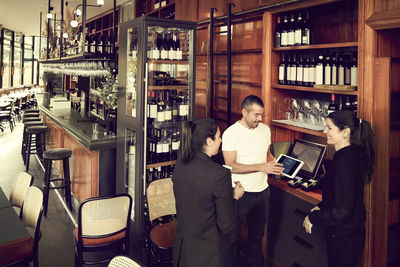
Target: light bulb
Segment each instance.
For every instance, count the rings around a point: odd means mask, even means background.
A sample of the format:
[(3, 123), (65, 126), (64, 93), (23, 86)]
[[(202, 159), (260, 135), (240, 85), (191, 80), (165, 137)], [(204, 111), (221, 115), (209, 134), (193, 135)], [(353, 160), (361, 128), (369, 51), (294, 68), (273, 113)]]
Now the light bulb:
[(78, 22), (75, 20), (71, 20), (70, 25), (71, 27), (76, 28), (78, 26)]
[(82, 13), (80, 9), (76, 9), (75, 11), (75, 15), (79, 17), (80, 15), (81, 17)]
[(100, 6), (103, 6), (104, 4), (104, 0), (97, 0), (97, 4)]
[(68, 33), (64, 32), (63, 35), (63, 36), (66, 40), (68, 37)]
[(46, 19), (52, 19), (53, 17), (51, 13), (48, 13), (46, 17), (48, 18)]

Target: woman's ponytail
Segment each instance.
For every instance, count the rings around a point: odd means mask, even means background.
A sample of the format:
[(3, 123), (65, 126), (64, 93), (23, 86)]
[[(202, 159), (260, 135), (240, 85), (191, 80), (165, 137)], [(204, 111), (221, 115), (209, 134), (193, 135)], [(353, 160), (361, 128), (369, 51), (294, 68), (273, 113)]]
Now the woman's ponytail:
[(187, 121), (183, 123), (182, 128), (181, 141), (178, 153), (178, 160), (180, 160), (185, 164), (186, 164), (191, 161), (192, 157), (193, 157), (192, 148), (192, 129), (194, 126), (192, 121)]

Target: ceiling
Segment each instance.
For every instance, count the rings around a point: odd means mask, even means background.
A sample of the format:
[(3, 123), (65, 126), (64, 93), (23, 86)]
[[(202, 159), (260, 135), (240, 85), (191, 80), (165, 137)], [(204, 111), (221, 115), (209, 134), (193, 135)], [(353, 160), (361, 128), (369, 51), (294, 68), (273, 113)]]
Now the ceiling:
[[(39, 36), (40, 34), (40, 12), (42, 11), (43, 22), (45, 20), (48, 8), (48, 0), (0, 0), (0, 25), (5, 28), (28, 35)], [(105, 4), (101, 7), (87, 7), (87, 18), (89, 18), (113, 8), (113, 0), (104, 0)], [(61, 18), (61, 0), (51, 0), (51, 5), (55, 9), (52, 11), (54, 19), (54, 14), (56, 14), (58, 20)], [(64, 6), (68, 3), (68, 7), (64, 7), (64, 16), (67, 9), (71, 11), (75, 9), (77, 5), (82, 4), (82, 0), (64, 0)], [(117, 5), (134, 0), (117, 0)], [(96, 0), (87, 0), (87, 4), (91, 4), (96, 5)]]

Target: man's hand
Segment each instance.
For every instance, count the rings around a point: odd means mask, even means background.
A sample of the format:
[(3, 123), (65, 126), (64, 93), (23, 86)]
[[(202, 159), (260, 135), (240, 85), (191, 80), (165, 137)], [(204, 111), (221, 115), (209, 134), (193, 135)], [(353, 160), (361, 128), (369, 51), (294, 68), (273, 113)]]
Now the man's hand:
[(239, 199), (243, 196), (244, 192), (244, 188), (241, 184), (240, 181), (235, 181), (234, 195), (234, 199), (238, 200)]
[(282, 175), (284, 168), (282, 167), (283, 165), (274, 161), (270, 161), (264, 164), (263, 172), (267, 173), (268, 174)]

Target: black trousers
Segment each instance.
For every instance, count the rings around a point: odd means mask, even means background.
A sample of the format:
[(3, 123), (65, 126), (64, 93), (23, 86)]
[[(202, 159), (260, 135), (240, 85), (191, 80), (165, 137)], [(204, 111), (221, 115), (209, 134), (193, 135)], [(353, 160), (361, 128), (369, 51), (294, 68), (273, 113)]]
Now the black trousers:
[(269, 211), (270, 187), (260, 192), (245, 192), (243, 197), (238, 200), (238, 230), (237, 228), (238, 240), (234, 254), (235, 252), (233, 263), (234, 261), (235, 266), (239, 267), (238, 263), (239, 251), (239, 243), (238, 245), (241, 230), (247, 218), (248, 230), (248, 236), (246, 253), (247, 259), (248, 267), (259, 267), (263, 266), (262, 245), (262, 240), (264, 235), (264, 231)]
[(359, 259), (362, 254), (364, 246), (365, 238), (365, 227), (361, 227), (356, 229), (335, 231), (333, 232), (328, 230), (327, 237), (327, 246), (329, 267), (356, 267)]

